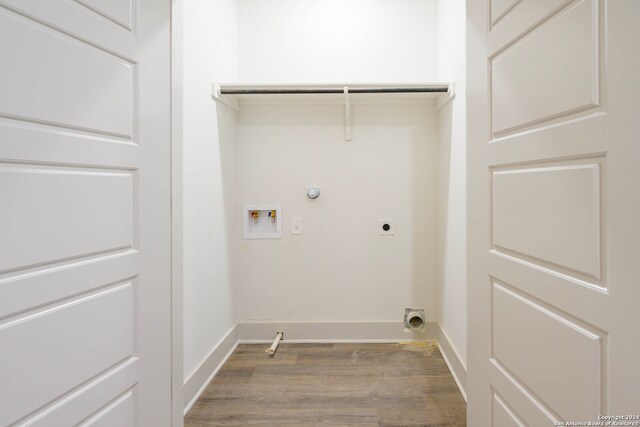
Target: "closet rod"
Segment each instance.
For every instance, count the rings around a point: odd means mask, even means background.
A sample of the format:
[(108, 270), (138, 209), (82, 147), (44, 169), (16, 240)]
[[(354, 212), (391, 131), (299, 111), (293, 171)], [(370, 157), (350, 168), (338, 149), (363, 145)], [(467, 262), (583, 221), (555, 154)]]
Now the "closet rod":
[[(344, 88), (326, 88), (304, 89), (231, 89), (220, 88), (220, 95), (244, 95), (277, 94), (344, 94)], [(347, 91), (351, 94), (364, 94), (387, 93), (444, 93), (448, 92), (448, 87), (433, 87), (429, 88), (423, 87), (398, 87), (394, 88), (390, 87), (384, 88), (356, 88), (349, 87)]]

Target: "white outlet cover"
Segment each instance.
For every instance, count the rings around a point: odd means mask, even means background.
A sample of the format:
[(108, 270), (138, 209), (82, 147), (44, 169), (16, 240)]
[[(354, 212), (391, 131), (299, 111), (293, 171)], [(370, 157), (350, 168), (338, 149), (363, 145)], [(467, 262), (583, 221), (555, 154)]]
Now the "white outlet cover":
[[(395, 229), (394, 227), (393, 220), (387, 219), (380, 219), (379, 221), (379, 225), (378, 227), (380, 236), (381, 235), (394, 235), (395, 233)], [(384, 227), (386, 223), (390, 226), (389, 231), (385, 231)]]
[(299, 235), (303, 234), (302, 231), (302, 218), (300, 217), (292, 217), (291, 230), (291, 234), (294, 235)]

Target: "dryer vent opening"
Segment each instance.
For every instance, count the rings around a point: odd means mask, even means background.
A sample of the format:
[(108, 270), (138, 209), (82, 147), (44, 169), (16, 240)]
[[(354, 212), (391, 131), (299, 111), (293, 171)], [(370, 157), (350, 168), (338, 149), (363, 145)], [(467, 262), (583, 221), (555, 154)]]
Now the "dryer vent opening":
[(418, 309), (406, 308), (404, 318), (405, 330), (410, 331), (423, 331), (425, 326), (425, 313), (424, 309)]

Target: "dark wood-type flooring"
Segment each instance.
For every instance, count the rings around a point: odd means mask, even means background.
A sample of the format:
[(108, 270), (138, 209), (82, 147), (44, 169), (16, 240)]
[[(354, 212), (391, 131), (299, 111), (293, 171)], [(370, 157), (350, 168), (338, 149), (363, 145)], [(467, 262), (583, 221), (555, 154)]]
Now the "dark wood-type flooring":
[(269, 358), (264, 351), (269, 345), (239, 345), (186, 416), (185, 426), (310, 426), (466, 426), (466, 405), (435, 342), (400, 344), (281, 344), (274, 358)]

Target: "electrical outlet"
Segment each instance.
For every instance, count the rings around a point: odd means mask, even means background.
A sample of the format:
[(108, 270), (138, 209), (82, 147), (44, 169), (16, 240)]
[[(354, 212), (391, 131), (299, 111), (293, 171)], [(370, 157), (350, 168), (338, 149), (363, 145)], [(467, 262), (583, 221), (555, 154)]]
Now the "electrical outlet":
[(392, 220), (388, 219), (380, 219), (379, 222), (379, 234), (382, 235), (394, 235), (395, 233), (393, 222)]
[(291, 234), (295, 235), (299, 235), (303, 234), (302, 231), (302, 218), (300, 217), (292, 217), (292, 221)]

